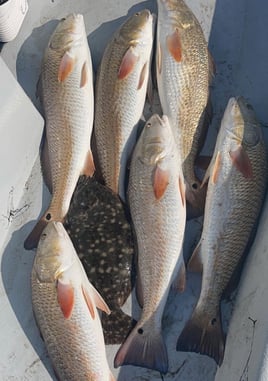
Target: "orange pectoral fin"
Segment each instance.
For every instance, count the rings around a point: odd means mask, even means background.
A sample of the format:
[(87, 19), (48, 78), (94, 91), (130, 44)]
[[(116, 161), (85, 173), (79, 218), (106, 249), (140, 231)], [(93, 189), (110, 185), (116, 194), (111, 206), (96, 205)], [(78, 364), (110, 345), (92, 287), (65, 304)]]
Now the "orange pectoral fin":
[(62, 311), (65, 318), (68, 319), (71, 317), (72, 312), (74, 305), (74, 290), (71, 284), (62, 283), (60, 279), (58, 279), (57, 286), (57, 296), (59, 305)]
[(181, 62), (182, 58), (182, 49), (181, 42), (178, 29), (175, 29), (174, 33), (173, 31), (173, 34), (167, 36), (166, 40), (168, 49), (170, 53), (175, 60), (177, 62)]
[(119, 70), (118, 74), (118, 78), (121, 80), (127, 77), (133, 70), (138, 60), (140, 58), (133, 53), (133, 49), (134, 48), (130, 47), (125, 54), (122, 60)]
[(233, 163), (237, 170), (242, 173), (242, 175), (246, 178), (253, 178), (253, 172), (251, 163), (247, 153), (243, 148), (244, 147), (240, 146), (234, 151), (230, 151), (229, 153)]
[(62, 58), (62, 59), (60, 63), (58, 74), (58, 81), (61, 82), (65, 81), (68, 76), (70, 75), (73, 70), (75, 65), (75, 61), (74, 57), (71, 56), (69, 52), (66, 52)]
[(162, 198), (164, 194), (169, 183), (169, 171), (167, 170), (162, 170), (158, 165), (155, 170), (153, 182), (153, 186), (155, 197), (158, 200)]

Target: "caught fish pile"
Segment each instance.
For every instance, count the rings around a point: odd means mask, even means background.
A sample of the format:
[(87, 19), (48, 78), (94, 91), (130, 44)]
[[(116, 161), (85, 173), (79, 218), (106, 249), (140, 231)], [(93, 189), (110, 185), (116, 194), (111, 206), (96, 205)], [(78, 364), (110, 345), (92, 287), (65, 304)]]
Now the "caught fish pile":
[[(52, 195), (50, 206), (23, 244), (27, 250), (38, 246), (32, 273), (32, 298), (34, 314), (59, 380), (82, 381), (105, 381), (114, 379), (107, 362), (104, 342), (121, 344), (114, 360), (114, 368), (129, 364), (159, 371), (163, 375), (169, 371), (169, 356), (162, 330), (163, 316), (171, 285), (181, 293), (186, 288), (186, 270), (183, 253), (186, 217), (204, 215), (202, 237), (187, 266), (188, 270), (202, 273), (202, 285), (199, 299), (191, 317), (180, 334), (174, 351), (190, 351), (211, 356), (219, 366), (223, 362), (225, 339), (221, 323), (221, 299), (253, 238), (267, 187), (267, 157), (261, 129), (253, 110), (243, 97), (231, 98), (224, 113), (213, 156), (202, 180), (195, 174), (195, 163), (204, 143), (211, 115), (209, 87), (214, 75), (214, 65), (200, 24), (183, 0), (158, 0), (157, 32), (155, 33), (155, 16), (147, 9), (131, 15), (113, 35), (104, 52), (97, 74), (94, 97), (91, 58), (82, 15), (70, 15), (60, 21), (49, 42), (42, 63), (39, 91), (46, 122), (46, 133), (42, 156), (43, 175)], [(139, 125), (145, 105), (146, 92), (152, 93), (151, 62), (154, 55), (158, 91), (163, 115), (152, 114), (139, 134)], [(121, 309), (132, 289), (134, 282), (141, 313), (136, 325)], [(94, 114), (94, 143), (93, 153), (90, 145)], [(99, 317), (97, 308), (109, 314)]]

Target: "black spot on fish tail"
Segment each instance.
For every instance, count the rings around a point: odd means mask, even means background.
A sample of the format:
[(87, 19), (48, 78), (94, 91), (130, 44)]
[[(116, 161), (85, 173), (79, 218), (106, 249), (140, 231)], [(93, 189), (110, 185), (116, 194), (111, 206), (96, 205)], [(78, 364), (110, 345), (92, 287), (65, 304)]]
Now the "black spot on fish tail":
[(224, 355), (225, 341), (224, 335), (222, 330), (222, 326), (220, 316), (220, 311), (212, 317), (209, 317), (196, 310), (195, 309), (192, 316), (186, 325), (179, 337), (177, 342), (176, 351), (194, 352), (209, 356), (214, 359), (219, 366), (222, 364), (223, 359)]

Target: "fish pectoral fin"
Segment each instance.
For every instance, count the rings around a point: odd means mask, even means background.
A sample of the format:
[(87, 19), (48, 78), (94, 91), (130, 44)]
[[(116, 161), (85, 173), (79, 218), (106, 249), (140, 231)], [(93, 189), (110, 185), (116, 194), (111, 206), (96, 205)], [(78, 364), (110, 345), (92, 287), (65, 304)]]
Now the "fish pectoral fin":
[(64, 82), (74, 69), (76, 61), (74, 57), (67, 51), (63, 56), (60, 63), (58, 74), (58, 81), (60, 82)]
[(178, 273), (176, 276), (176, 277), (172, 284), (172, 288), (177, 291), (181, 293), (184, 292), (184, 291), (186, 287), (186, 270), (184, 260), (182, 260), (182, 262), (179, 268)]
[(72, 312), (74, 305), (74, 290), (73, 286), (69, 283), (62, 282), (60, 278), (57, 281), (57, 286), (56, 284), (57, 292), (57, 297), (59, 305), (65, 318), (68, 319), (71, 317)]
[(87, 289), (82, 286), (82, 292), (87, 305), (91, 316), (93, 320), (95, 319), (95, 315), (94, 302), (91, 297), (91, 296), (87, 290)]
[(91, 150), (89, 150), (86, 157), (85, 163), (83, 169), (81, 173), (81, 175), (84, 175), (88, 177), (92, 177), (95, 171), (95, 167), (93, 155)]
[(89, 283), (89, 286), (83, 286), (82, 284), (82, 290), (87, 302), (90, 309), (91, 311), (92, 307), (93, 302), (94, 303), (98, 309), (99, 309), (109, 315), (111, 312), (111, 311), (106, 303), (102, 297), (96, 289)]
[(229, 152), (229, 154), (235, 167), (236, 167), (238, 171), (242, 173), (242, 175), (246, 178), (253, 178), (253, 172), (251, 163), (247, 153), (243, 148), (241, 145), (235, 150)]
[(151, 71), (149, 71), (149, 75), (147, 89), (147, 96), (149, 103), (151, 106), (151, 107), (153, 106), (154, 96), (154, 89), (152, 76)]
[(203, 271), (203, 263), (201, 253), (201, 238), (197, 245), (193, 252), (193, 253), (189, 261), (188, 260), (187, 269), (188, 271), (193, 272), (202, 273)]
[(166, 41), (168, 49), (171, 55), (175, 60), (177, 62), (181, 62), (182, 58), (182, 48), (181, 41), (178, 29), (176, 27), (175, 30), (172, 34), (167, 36)]
[(142, 326), (137, 324), (127, 338), (126, 341), (122, 344), (117, 353), (114, 360), (114, 367), (116, 368), (122, 365), (134, 365), (156, 370), (164, 374), (168, 372), (168, 360), (166, 346), (160, 331), (155, 331), (154, 328), (145, 330)]
[(85, 61), (82, 67), (81, 71), (80, 88), (83, 88), (89, 81), (90, 74), (89, 65), (87, 61)]
[(118, 73), (118, 78), (121, 80), (127, 77), (133, 70), (135, 66), (139, 59), (139, 56), (135, 55), (133, 51), (133, 47), (130, 47), (126, 52), (122, 60)]
[(110, 381), (116, 381), (116, 379), (110, 370)]
[(158, 200), (162, 198), (164, 194), (169, 183), (169, 178), (170, 174), (168, 170), (164, 170), (162, 169), (157, 165), (154, 173), (153, 186), (155, 197)]
[[(220, 151), (218, 151), (216, 157), (215, 156), (213, 157), (208, 167), (204, 177), (201, 184), (201, 187), (202, 189), (209, 179), (211, 176), (213, 184), (215, 184), (216, 183), (218, 179), (221, 161), (221, 155)], [(214, 160), (214, 157), (216, 158)]]

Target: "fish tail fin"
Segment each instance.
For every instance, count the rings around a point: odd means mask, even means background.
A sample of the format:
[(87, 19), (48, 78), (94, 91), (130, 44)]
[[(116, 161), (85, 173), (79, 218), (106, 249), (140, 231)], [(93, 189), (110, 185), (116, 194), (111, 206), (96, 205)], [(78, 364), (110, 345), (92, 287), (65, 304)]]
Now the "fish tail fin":
[(120, 348), (117, 353), (114, 360), (114, 366), (116, 368), (122, 365), (130, 365), (139, 366), (159, 371), (163, 374), (167, 373), (168, 369), (168, 360), (166, 346), (162, 336), (161, 331), (156, 331), (150, 327), (146, 330), (139, 324), (137, 324)]
[(223, 360), (224, 354), (225, 340), (222, 328), (221, 320), (220, 315), (219, 309), (216, 315), (212, 318), (205, 315), (200, 311), (195, 311), (183, 330), (178, 339), (176, 349), (178, 351), (194, 352), (206, 355), (214, 359), (219, 366), (221, 365)]
[[(40, 237), (43, 231), (49, 222), (54, 220), (51, 214), (49, 208), (40, 219), (35, 226), (24, 242), (24, 248), (27, 250), (31, 250), (37, 247)], [(59, 221), (62, 222), (64, 221)]]

